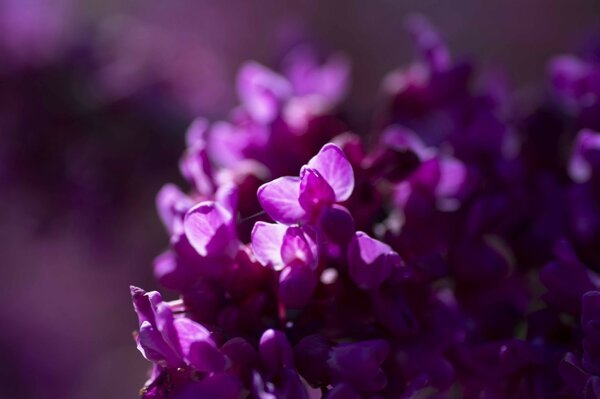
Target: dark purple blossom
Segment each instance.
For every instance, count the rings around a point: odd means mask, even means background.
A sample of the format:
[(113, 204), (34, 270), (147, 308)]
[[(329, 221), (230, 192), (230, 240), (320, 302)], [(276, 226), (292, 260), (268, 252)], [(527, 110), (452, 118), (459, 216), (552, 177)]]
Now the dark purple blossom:
[[(336, 55), (321, 63), (310, 48), (297, 48), (283, 62), (283, 75), (253, 62), (245, 63), (238, 76), (239, 105), (226, 121), (211, 124), (198, 118), (188, 130), (186, 151), (180, 162), (180, 171), (192, 188), (187, 194), (167, 184), (156, 198), (159, 213), (171, 237), (170, 248), (155, 260), (155, 273), (161, 284), (180, 293), (181, 300), (165, 303), (157, 292), (131, 291), (140, 322), (136, 340), (143, 355), (153, 363), (152, 374), (142, 394), (147, 398), (256, 398), (260, 399), (537, 398), (596, 397), (600, 391), (599, 279), (600, 263), (599, 140), (589, 113), (596, 87), (597, 68), (594, 62), (570, 57), (555, 59), (550, 69), (555, 104), (551, 110), (537, 111), (520, 121), (509, 87), (495, 77), (478, 85), (475, 65), (454, 60), (438, 33), (423, 17), (414, 17), (406, 25), (419, 51), (419, 61), (386, 77), (383, 86), (389, 104), (378, 120), (378, 137), (365, 144), (360, 135), (346, 131), (346, 125), (335, 111), (348, 87), (348, 62)], [(547, 122), (574, 117), (576, 129)], [(545, 125), (554, 127), (545, 137)]]

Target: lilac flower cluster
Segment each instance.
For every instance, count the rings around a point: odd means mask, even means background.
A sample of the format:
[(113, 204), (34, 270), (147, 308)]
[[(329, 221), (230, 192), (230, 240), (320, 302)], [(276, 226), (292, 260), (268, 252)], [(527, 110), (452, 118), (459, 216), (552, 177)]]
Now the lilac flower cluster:
[(237, 79), (241, 104), (226, 121), (211, 124), (200, 118), (191, 125), (180, 169), (193, 188), (187, 195), (174, 185), (167, 185), (158, 194), (157, 207), (171, 238), (169, 249), (155, 260), (154, 274), (163, 287), (180, 293), (180, 299), (166, 303), (159, 294), (132, 287), (131, 292), (140, 327), (135, 336), (140, 351), (153, 364), (150, 378), (140, 393), (145, 398), (273, 399), (278, 398), (376, 399), (441, 398), (596, 398), (600, 393), (600, 233), (600, 138), (599, 127), (600, 65), (595, 58), (558, 57), (551, 64), (552, 99), (529, 115), (519, 115), (507, 85), (496, 76), (479, 79), (471, 64), (454, 61), (437, 32), (423, 18), (415, 17), (406, 24), (421, 54), (417, 62), (386, 77), (382, 85), (390, 104), (379, 118), (379, 137), (368, 145), (349, 129), (336, 109), (348, 87), (348, 64), (341, 55), (322, 60), (306, 48), (295, 49), (285, 60), (281, 75), (253, 62), (243, 66)]

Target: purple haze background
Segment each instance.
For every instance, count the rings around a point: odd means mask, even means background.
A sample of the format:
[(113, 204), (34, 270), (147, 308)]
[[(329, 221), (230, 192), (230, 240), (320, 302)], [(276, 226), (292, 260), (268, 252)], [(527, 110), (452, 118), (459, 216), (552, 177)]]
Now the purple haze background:
[(353, 62), (353, 87), (346, 105), (359, 126), (367, 126), (382, 76), (389, 71), (410, 61), (414, 52), (401, 22), (408, 13), (420, 12), (428, 16), (442, 31), (454, 54), (476, 58), (481, 65), (501, 66), (526, 98), (542, 91), (547, 62), (552, 55), (572, 50), (587, 31), (600, 25), (600, 5), (596, 0), (472, 1), (371, 1), (287, 2), (265, 1), (188, 1), (158, 2), (0, 0), (0, 208), (3, 267), (0, 292), (4, 305), (0, 309), (0, 398), (134, 398), (149, 365), (138, 353), (130, 334), (137, 327), (127, 287), (133, 282), (148, 289), (156, 287), (151, 270), (152, 259), (167, 246), (167, 238), (154, 209), (154, 195), (165, 182), (178, 181), (177, 161), (184, 147), (185, 126), (195, 116), (221, 117), (236, 101), (234, 79), (239, 63), (251, 58), (272, 66), (287, 43), (305, 33), (326, 49), (343, 50)]

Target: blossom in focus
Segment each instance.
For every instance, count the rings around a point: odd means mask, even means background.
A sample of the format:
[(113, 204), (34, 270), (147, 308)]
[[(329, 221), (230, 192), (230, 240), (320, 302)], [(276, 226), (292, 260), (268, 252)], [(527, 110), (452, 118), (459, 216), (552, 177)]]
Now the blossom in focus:
[(297, 224), (303, 222), (314, 224), (326, 208), (332, 207), (334, 204), (348, 200), (354, 188), (354, 178), (352, 168), (339, 147), (329, 143), (321, 149), (317, 155), (301, 168), (300, 177), (281, 177), (263, 185), (259, 189), (257, 195), (262, 207), (273, 220), (286, 224)]

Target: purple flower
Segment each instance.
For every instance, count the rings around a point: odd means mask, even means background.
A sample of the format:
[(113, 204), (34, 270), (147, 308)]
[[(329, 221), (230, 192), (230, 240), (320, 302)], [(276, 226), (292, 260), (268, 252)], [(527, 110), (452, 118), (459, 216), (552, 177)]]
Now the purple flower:
[(287, 266), (306, 266), (310, 268), (316, 268), (318, 256), (317, 247), (315, 241), (315, 233), (308, 227), (290, 227), (280, 224), (273, 224), (262, 222), (257, 222), (254, 227), (252, 233), (252, 247), (255, 255), (258, 261), (265, 266), (269, 266), (276, 270), (280, 271)]
[(164, 368), (175, 368), (187, 365), (198, 371), (207, 372), (218, 372), (224, 370), (226, 361), (224, 356), (220, 352), (212, 339), (209, 331), (201, 325), (187, 318), (175, 318), (169, 304), (163, 302), (159, 293), (155, 291), (148, 293), (136, 287), (131, 287), (131, 291), (134, 307), (138, 315), (140, 325), (137, 337), (138, 348), (147, 359)]
[(292, 87), (286, 79), (258, 63), (249, 62), (242, 66), (239, 72), (237, 84), (239, 96), (243, 104), (255, 121), (262, 124), (267, 124), (273, 121), (277, 115), (281, 106), (293, 93)]
[(273, 220), (285, 224), (291, 225), (303, 222), (314, 222), (324, 209), (331, 207), (336, 203), (346, 201), (350, 196), (354, 187), (354, 177), (351, 165), (340, 148), (333, 144), (327, 144), (300, 170), (300, 177), (281, 177), (261, 186), (258, 191), (258, 198), (262, 207)]
[(347, 133), (346, 113), (331, 114), (347, 90), (348, 63), (338, 55), (321, 62), (310, 48), (299, 47), (284, 60), (281, 74), (252, 62), (243, 65), (237, 80), (241, 103), (226, 120), (211, 125), (199, 118), (190, 127), (180, 171), (191, 187), (188, 195), (172, 185), (164, 186), (157, 199), (158, 211), (171, 237), (171, 248), (155, 260), (155, 274), (161, 284), (178, 292), (182, 300), (164, 304), (159, 294), (134, 289), (134, 302), (141, 322), (137, 339), (141, 351), (155, 366), (144, 396), (157, 398), (232, 397), (315, 399), (384, 399), (463, 396), (468, 398), (595, 397), (600, 390), (599, 257), (597, 249), (600, 242), (599, 135), (593, 130), (597, 67), (595, 59), (564, 58), (556, 60), (552, 68), (557, 101), (523, 119), (509, 88), (498, 75), (477, 78), (473, 64), (455, 62), (441, 36), (422, 16), (411, 17), (406, 25), (420, 53), (416, 63), (385, 78), (384, 87), (391, 98), (373, 128), (379, 136), (364, 143), (359, 133)]

